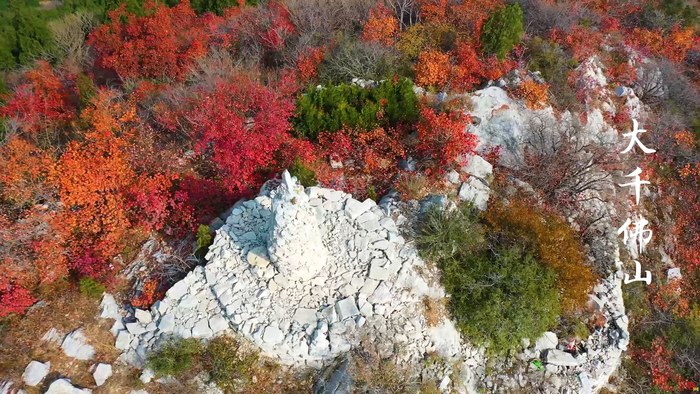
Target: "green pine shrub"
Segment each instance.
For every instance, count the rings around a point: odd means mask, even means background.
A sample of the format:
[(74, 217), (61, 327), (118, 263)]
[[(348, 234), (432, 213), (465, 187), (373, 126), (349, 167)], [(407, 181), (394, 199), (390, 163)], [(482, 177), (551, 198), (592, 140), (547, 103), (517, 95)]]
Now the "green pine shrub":
[(172, 376), (176, 377), (188, 371), (194, 366), (195, 358), (203, 352), (204, 347), (199, 339), (191, 338), (184, 339), (172, 340), (166, 343), (159, 349), (147, 355), (146, 362), (147, 367), (153, 370), (157, 376)]
[[(355, 85), (342, 84), (334, 86), (327, 86), (322, 89), (313, 87), (297, 99), (296, 117), (292, 120), (295, 132), (298, 136), (316, 140), (321, 132), (337, 132), (345, 126), (355, 128), (370, 130), (378, 126), (392, 126), (398, 123), (411, 123), (418, 118), (417, 99), (413, 90), (413, 83), (405, 78), (393, 78), (385, 81), (372, 88), (365, 88)], [(384, 114), (380, 119), (376, 116), (382, 109)]]
[(488, 54), (495, 54), (499, 59), (503, 59), (515, 46), (519, 44), (524, 31), (523, 26), (523, 11), (518, 3), (513, 3), (492, 13), (484, 25), (481, 40), (484, 52)]
[(501, 243), (491, 234), (487, 235), (476, 210), (469, 204), (461, 204), (458, 209), (450, 212), (434, 209), (427, 213), (417, 244), (422, 257), (436, 264), (441, 269), (443, 286), (450, 295), (448, 308), (460, 331), (471, 341), (480, 346), (487, 346), (490, 354), (505, 354), (520, 347), (522, 338), (538, 338), (542, 333), (555, 325), (560, 312), (560, 306), (554, 271), (537, 261), (532, 253), (522, 244)]
[(106, 287), (98, 282), (94, 279), (90, 277), (84, 277), (79, 280), (79, 286), (81, 294), (85, 295), (98, 300), (101, 298), (106, 289)]
[(299, 182), (305, 187), (317, 186), (318, 182), (314, 171), (302, 163), (300, 159), (296, 158), (293, 166), (289, 171), (292, 176), (296, 177)]
[(194, 255), (201, 260), (207, 253), (209, 247), (213, 242), (211, 233), (209, 230), (209, 226), (205, 225), (200, 225), (198, 229), (196, 234), (197, 242), (197, 249)]
[(572, 111), (576, 111), (580, 109), (580, 104), (573, 89), (569, 86), (568, 79), (569, 71), (574, 69), (577, 65), (577, 61), (563, 50), (559, 44), (537, 37), (535, 37), (527, 43), (528, 64), (527, 68), (532, 71), (539, 71), (542, 77), (550, 86), (550, 90), (554, 96), (554, 104), (559, 107), (568, 109)]

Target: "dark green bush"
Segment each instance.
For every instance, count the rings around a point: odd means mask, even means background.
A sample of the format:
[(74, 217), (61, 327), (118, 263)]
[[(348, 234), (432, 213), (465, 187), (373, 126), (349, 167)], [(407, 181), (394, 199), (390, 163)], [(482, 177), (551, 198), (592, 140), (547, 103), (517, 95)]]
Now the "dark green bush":
[(78, 73), (76, 79), (76, 85), (78, 90), (81, 108), (85, 108), (89, 106), (92, 100), (96, 94), (96, 89), (94, 83), (90, 77), (83, 73)]
[(197, 240), (197, 249), (195, 253), (195, 256), (200, 259), (204, 257), (206, 254), (210, 245), (212, 244), (212, 236), (209, 230), (209, 226), (204, 225), (200, 225), (196, 234)]
[(372, 200), (376, 202), (378, 201), (378, 196), (375, 188), (374, 185), (370, 185), (367, 189), (367, 197)]
[[(335, 86), (327, 86), (322, 89), (310, 88), (305, 95), (298, 97), (296, 115), (292, 120), (296, 135), (315, 140), (321, 132), (336, 132), (345, 126), (369, 130), (375, 127), (387, 125), (393, 126), (399, 123), (409, 123), (415, 121), (418, 116), (417, 99), (413, 90), (413, 83), (405, 78), (391, 79), (381, 82), (378, 86), (371, 88), (365, 88), (355, 85), (342, 84)], [(377, 116), (381, 109), (385, 114), (380, 120)]]
[(101, 284), (94, 279), (90, 277), (84, 277), (79, 280), (79, 285), (81, 293), (95, 299), (100, 299), (106, 289), (104, 285)]
[(484, 52), (488, 54), (495, 54), (499, 59), (503, 59), (515, 46), (520, 43), (521, 37), (524, 32), (523, 27), (523, 13), (521, 8), (518, 3), (513, 3), (492, 13), (484, 25), (481, 40)]
[(299, 158), (296, 158), (294, 164), (290, 170), (289, 170), (291, 175), (297, 178), (297, 179), (304, 187), (308, 187), (315, 186), (318, 184), (314, 171), (303, 164)]
[(419, 251), (423, 257), (437, 264), (442, 272), (442, 282), (450, 296), (449, 307), (452, 316), (461, 332), (475, 344), (488, 346), (488, 351), (493, 354), (504, 354), (520, 347), (522, 338), (537, 338), (545, 331), (555, 325), (560, 312), (560, 305), (554, 272), (537, 261), (523, 246), (488, 242), (477, 213), (471, 206), (463, 204), (456, 210), (448, 213), (440, 210), (428, 211), (418, 242)]
[(147, 355), (146, 363), (147, 367), (153, 370), (157, 376), (178, 376), (188, 371), (194, 364), (195, 357), (199, 355), (204, 349), (203, 345), (199, 339), (191, 338), (186, 339), (180, 339), (167, 342), (159, 349)]
[(684, 0), (664, 0), (662, 8), (667, 15), (681, 22), (686, 26), (696, 26), (700, 20), (698, 11)]

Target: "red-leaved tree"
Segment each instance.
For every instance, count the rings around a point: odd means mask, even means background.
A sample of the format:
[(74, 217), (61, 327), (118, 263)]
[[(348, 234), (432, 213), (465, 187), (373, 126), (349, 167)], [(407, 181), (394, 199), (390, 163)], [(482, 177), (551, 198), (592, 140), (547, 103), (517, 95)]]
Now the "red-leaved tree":
[(275, 171), (281, 167), (291, 163), (297, 155), (305, 155), (312, 151), (310, 143), (292, 139), (288, 131), (292, 129), (288, 119), (293, 115), (292, 78), (283, 78), (275, 88), (267, 86), (243, 77), (239, 77), (232, 82), (218, 85), (214, 92), (203, 95), (203, 99), (188, 116), (197, 134), (198, 140), (196, 147), (198, 152), (213, 160), (224, 184), (232, 193), (242, 193), (253, 192), (265, 178), (264, 171)]
[(190, 7), (189, 0), (183, 0), (176, 6), (169, 8), (163, 4), (156, 5), (150, 0), (144, 5), (150, 11), (150, 15), (139, 17), (125, 11), (125, 5), (109, 13), (110, 20), (91, 33), (88, 39), (88, 44), (92, 45), (97, 55), (96, 66), (112, 70), (121, 78), (156, 78), (169, 77), (181, 79), (196, 59), (206, 54), (210, 35), (206, 33), (211, 26), (207, 21), (198, 17)]
[(70, 81), (64, 79), (56, 73), (46, 61), (38, 61), (34, 69), (25, 73), (23, 77), (23, 83), (16, 88), (7, 101), (6, 105), (0, 109), (0, 116), (14, 119), (18, 121), (20, 130), (24, 137), (38, 142), (47, 143), (56, 142), (56, 137), (60, 135), (60, 130), (53, 130), (75, 118), (76, 110), (74, 103), (71, 99), (71, 94), (74, 90)]

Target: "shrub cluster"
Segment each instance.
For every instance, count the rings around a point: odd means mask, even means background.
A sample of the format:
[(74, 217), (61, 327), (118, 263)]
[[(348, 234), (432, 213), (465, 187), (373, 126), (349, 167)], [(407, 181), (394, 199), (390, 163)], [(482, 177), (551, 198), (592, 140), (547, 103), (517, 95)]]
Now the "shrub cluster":
[(278, 364), (263, 360), (258, 353), (231, 336), (218, 336), (205, 344), (199, 339), (194, 338), (182, 339), (172, 339), (146, 356), (146, 366), (152, 369), (157, 376), (169, 376), (188, 381), (202, 373), (208, 374), (208, 379), (226, 393), (267, 394), (271, 393), (310, 394), (312, 385), (308, 377), (298, 374), (281, 371)]
[(588, 293), (594, 284), (596, 279), (590, 267), (584, 264), (584, 258), (583, 247), (576, 233), (561, 216), (554, 213), (546, 212), (523, 201), (516, 200), (507, 205), (496, 201), (490, 202), (487, 218), (491, 230), (501, 234), (504, 241), (520, 243), (531, 250), (541, 263), (553, 270), (556, 274), (556, 282), (561, 294), (561, 302), (565, 311), (571, 312), (585, 305)]
[(520, 43), (520, 39), (524, 32), (523, 27), (523, 11), (518, 3), (512, 3), (501, 9), (492, 13), (484, 25), (481, 40), (485, 54), (495, 54), (499, 59), (503, 59), (514, 47)]
[(418, 247), (423, 257), (437, 264), (442, 272), (442, 282), (450, 296), (449, 309), (461, 332), (476, 344), (488, 346), (489, 353), (503, 354), (521, 347), (521, 338), (537, 338), (556, 323), (560, 308), (556, 277), (553, 270), (539, 262), (526, 244), (520, 241), (501, 242), (497, 234), (487, 233), (475, 209), (469, 204), (461, 204), (458, 209), (448, 212), (436, 209), (428, 212), (418, 240)]
[(337, 132), (345, 126), (351, 128), (357, 128), (368, 130), (384, 125), (395, 126), (400, 123), (409, 124), (417, 119), (418, 115), (417, 99), (413, 89), (413, 84), (409, 79), (396, 77), (392, 79), (383, 81), (373, 88), (365, 88), (355, 85), (342, 84), (335, 86), (326, 86), (322, 88), (313, 87), (297, 99), (295, 116), (292, 121), (295, 133), (299, 136), (314, 140), (323, 132)]

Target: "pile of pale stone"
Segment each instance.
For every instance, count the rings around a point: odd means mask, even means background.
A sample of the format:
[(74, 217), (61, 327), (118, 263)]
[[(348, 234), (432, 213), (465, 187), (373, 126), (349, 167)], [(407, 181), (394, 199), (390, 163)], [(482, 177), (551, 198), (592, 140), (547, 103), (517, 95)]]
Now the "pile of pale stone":
[[(428, 327), (423, 312), (424, 297), (445, 298), (444, 290), (439, 286), (431, 286), (419, 273), (427, 268), (414, 249), (400, 236), (395, 221), (371, 200), (359, 201), (340, 191), (313, 187), (305, 189), (285, 172), (281, 186), (235, 207), (223, 226), (219, 229), (206, 257), (207, 266), (197, 268), (167, 291), (166, 297), (148, 311), (136, 310), (134, 322), (124, 324), (119, 321), (115, 322), (116, 346), (123, 351), (122, 359), (134, 365), (142, 365), (147, 352), (163, 340), (174, 337), (207, 339), (232, 330), (259, 346), (265, 354), (277, 358), (281, 363), (318, 366), (348, 351), (364, 338), (378, 346), (378, 352), (388, 356), (394, 353), (396, 344), (402, 344), (401, 361), (418, 364), (426, 353), (435, 352), (444, 357), (476, 364), (482, 353), (461, 342), (454, 325), (446, 319), (436, 327)], [(471, 375), (467, 368), (464, 381)]]
[[(549, 382), (553, 392), (588, 393), (600, 387), (617, 366), (628, 337), (618, 278), (614, 276), (602, 281), (591, 298), (611, 323), (587, 340), (588, 354), (575, 357), (564, 349), (553, 333), (548, 333), (526, 349), (519, 358), (527, 362), (525, 370), (516, 375), (486, 376), (484, 351), (463, 342), (451, 321), (445, 317), (437, 327), (428, 327), (424, 314), (424, 297), (440, 299), (445, 297), (444, 289), (424, 275), (429, 271), (413, 246), (400, 236), (395, 219), (398, 209), (390, 203), (378, 207), (371, 199), (361, 202), (342, 192), (314, 187), (304, 189), (286, 173), (282, 184), (236, 206), (219, 229), (206, 257), (208, 265), (196, 268), (168, 291), (165, 298), (147, 311), (136, 309), (130, 324), (116, 316), (113, 331), (124, 361), (141, 368), (148, 352), (167, 339), (175, 337), (208, 339), (221, 334), (234, 332), (260, 347), (264, 354), (288, 365), (321, 366), (360, 344), (372, 344), (383, 358), (392, 356), (400, 363), (421, 367), (426, 354), (435, 354), (447, 361), (435, 371), (435, 366), (423, 368), (423, 379), (438, 379), (440, 388), (471, 394), (478, 386), (497, 392), (515, 387), (531, 387), (534, 379)], [(529, 361), (543, 360), (545, 371), (538, 371)], [(145, 370), (145, 383), (153, 378), (152, 372)], [(479, 179), (489, 178), (485, 167)]]

